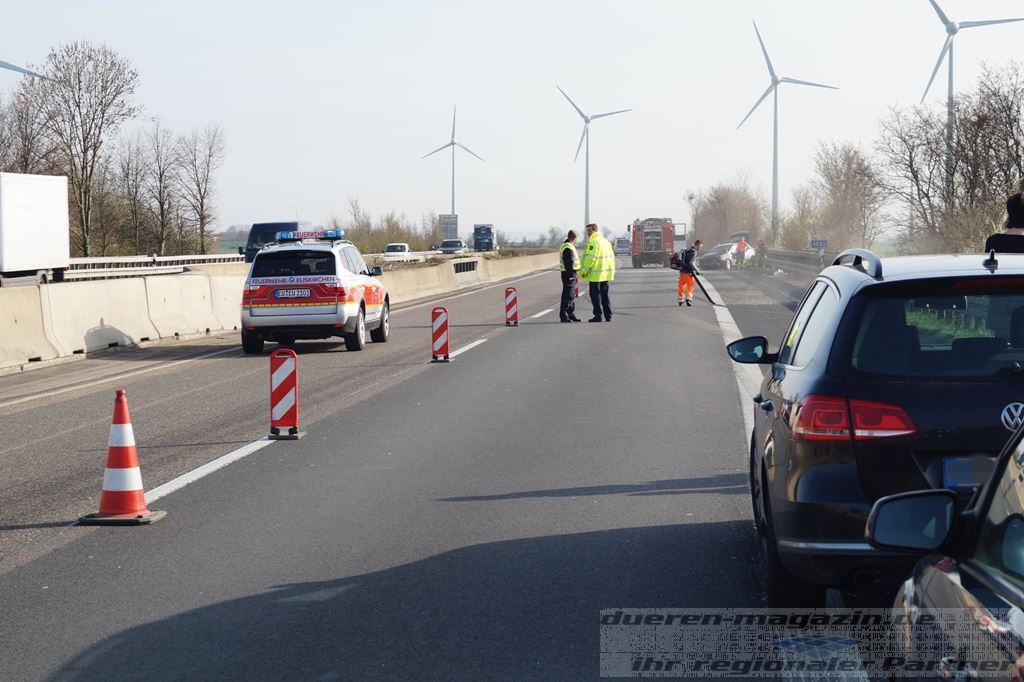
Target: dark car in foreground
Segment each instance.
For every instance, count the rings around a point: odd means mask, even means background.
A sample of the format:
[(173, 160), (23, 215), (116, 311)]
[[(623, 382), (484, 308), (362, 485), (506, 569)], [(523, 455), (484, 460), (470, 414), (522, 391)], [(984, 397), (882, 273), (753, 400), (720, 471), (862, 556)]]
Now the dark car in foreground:
[(766, 544), (768, 595), (770, 606), (821, 606), (829, 585), (853, 591), (869, 591), (897, 586), (912, 569), (915, 558), (865, 542), (865, 522), (875, 500), (905, 491), (951, 489), (962, 507), (991, 473), (998, 453), (1024, 413), (1024, 256), (1000, 255), (994, 264), (981, 255), (951, 255), (880, 259), (868, 250), (845, 251), (811, 283), (777, 352), (770, 353), (765, 337), (752, 337), (729, 344), (729, 354), (739, 362), (771, 365), (755, 401), (749, 456), (749, 473), (754, 521)]
[(1024, 680), (1024, 429), (1018, 429), (1000, 456), (996, 470), (967, 510), (960, 511), (959, 496), (955, 490), (920, 491), (887, 497), (875, 502), (868, 522), (867, 538), (879, 550), (924, 554), (896, 596), (888, 659), (900, 663), (896, 670), (913, 666), (924, 669), (915, 678)]

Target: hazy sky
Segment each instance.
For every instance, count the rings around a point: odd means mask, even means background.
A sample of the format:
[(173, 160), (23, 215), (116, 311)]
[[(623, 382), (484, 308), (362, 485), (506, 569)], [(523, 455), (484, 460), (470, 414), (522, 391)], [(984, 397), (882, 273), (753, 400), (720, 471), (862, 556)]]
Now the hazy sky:
[[(537, 233), (552, 225), (576, 227), (583, 218), (583, 163), (572, 164), (582, 122), (554, 87), (560, 84), (588, 114), (632, 107), (635, 111), (595, 122), (591, 136), (591, 217), (619, 232), (634, 217), (663, 216), (689, 221), (686, 192), (747, 171), (769, 196), (771, 164), (771, 100), (738, 131), (735, 127), (770, 82), (750, 21), (757, 20), (779, 75), (838, 85), (838, 92), (785, 85), (780, 94), (781, 174), (783, 205), (793, 187), (808, 178), (815, 143), (826, 138), (871, 144), (887, 108), (919, 101), (946, 34), (927, 0), (640, 0), (609, 2), (595, 0), (293, 1), (2, 0), (2, 60), (39, 65), (52, 45), (77, 38), (103, 42), (134, 62), (142, 77), (136, 100), (177, 131), (218, 121), (227, 134), (228, 158), (218, 175), (218, 225), (299, 217), (319, 221), (346, 215), (349, 197), (376, 215), (392, 210), (416, 220), (430, 211), (449, 211), (450, 155), (419, 158), (449, 140), (453, 104), (459, 104), (458, 139), (486, 160), (484, 164), (461, 152), (458, 159), (458, 211), (464, 235), (474, 222), (490, 222), (510, 233)], [(965, 30), (957, 37), (957, 89), (970, 87), (983, 60), (1001, 64), (1021, 52), (1023, 24)], [(943, 7), (955, 21), (1024, 16), (1024, 3), (1007, 0), (944, 0)], [(937, 105), (946, 94), (941, 75), (928, 99)], [(18, 76), (2, 72), (0, 88), (11, 87)]]

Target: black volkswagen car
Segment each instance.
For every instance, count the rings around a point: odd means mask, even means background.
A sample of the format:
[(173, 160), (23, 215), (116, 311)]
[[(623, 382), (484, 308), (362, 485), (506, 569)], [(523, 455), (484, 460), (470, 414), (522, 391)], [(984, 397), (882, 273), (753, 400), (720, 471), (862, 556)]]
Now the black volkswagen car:
[(875, 500), (908, 490), (953, 489), (961, 506), (991, 474), (998, 453), (1024, 412), (1024, 256), (947, 255), (881, 259), (868, 250), (846, 251), (811, 284), (777, 352), (770, 352), (765, 337), (752, 337), (729, 344), (729, 355), (739, 362), (771, 365), (755, 403), (749, 458), (753, 516), (766, 544), (769, 606), (824, 606), (826, 587), (833, 586), (859, 592), (897, 586), (911, 570), (916, 558), (867, 543), (864, 524)]

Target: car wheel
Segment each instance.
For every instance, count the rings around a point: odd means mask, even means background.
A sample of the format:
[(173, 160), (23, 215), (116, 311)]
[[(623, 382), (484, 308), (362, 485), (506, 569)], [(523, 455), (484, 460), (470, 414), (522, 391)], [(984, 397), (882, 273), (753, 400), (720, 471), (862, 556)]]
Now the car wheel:
[(764, 494), (766, 534), (765, 538), (766, 554), (767, 604), (768, 608), (826, 608), (827, 590), (825, 586), (809, 583), (796, 576), (782, 563), (777, 550), (777, 543), (772, 522), (770, 494)]
[(345, 345), (347, 350), (352, 351), (360, 351), (364, 349), (366, 344), (366, 337), (365, 314), (362, 308), (360, 307), (354, 332), (345, 335)]
[(241, 341), (243, 350), (245, 354), (258, 354), (262, 353), (264, 346), (264, 341), (253, 332), (246, 330), (242, 330), (241, 335)]
[(389, 304), (385, 302), (382, 309), (380, 322), (379, 326), (370, 333), (371, 339), (376, 343), (386, 343), (389, 337), (389, 328), (390, 324), (389, 313)]
[(751, 436), (750, 453), (750, 463), (749, 470), (752, 511), (755, 525), (760, 536), (764, 537), (766, 534), (766, 529), (764, 509), (764, 501), (763, 478), (761, 470), (757, 463), (755, 455), (755, 437), (753, 432)]

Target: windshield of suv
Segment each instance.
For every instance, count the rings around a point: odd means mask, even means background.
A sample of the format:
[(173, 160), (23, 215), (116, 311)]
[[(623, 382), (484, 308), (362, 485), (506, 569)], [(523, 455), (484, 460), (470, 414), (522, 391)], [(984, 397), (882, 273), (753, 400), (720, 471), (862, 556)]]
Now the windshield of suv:
[(385, 249), (385, 253), (404, 252), (408, 251), (408, 246), (405, 244), (388, 244)]
[(901, 284), (896, 292), (883, 287), (875, 287), (882, 295), (861, 296), (853, 302), (845, 317), (851, 323), (844, 332), (853, 341), (849, 350), (849, 366), (855, 371), (896, 377), (983, 378), (999, 375), (1021, 375), (1024, 364), (1024, 280), (1004, 280), (973, 281), (968, 280), (937, 286), (934, 281), (915, 282), (913, 288)]
[(444, 240), (441, 245), (441, 248), (461, 248), (463, 245), (461, 240)]
[(253, 224), (250, 231), (247, 243), (247, 249), (259, 249), (266, 245), (275, 241), (277, 232), (282, 231), (296, 230), (297, 223), (293, 222), (282, 222), (280, 223), (261, 223)]
[(252, 278), (263, 277), (301, 276), (316, 275), (336, 275), (334, 254), (329, 251), (300, 251), (296, 250), (259, 254), (253, 263)]

